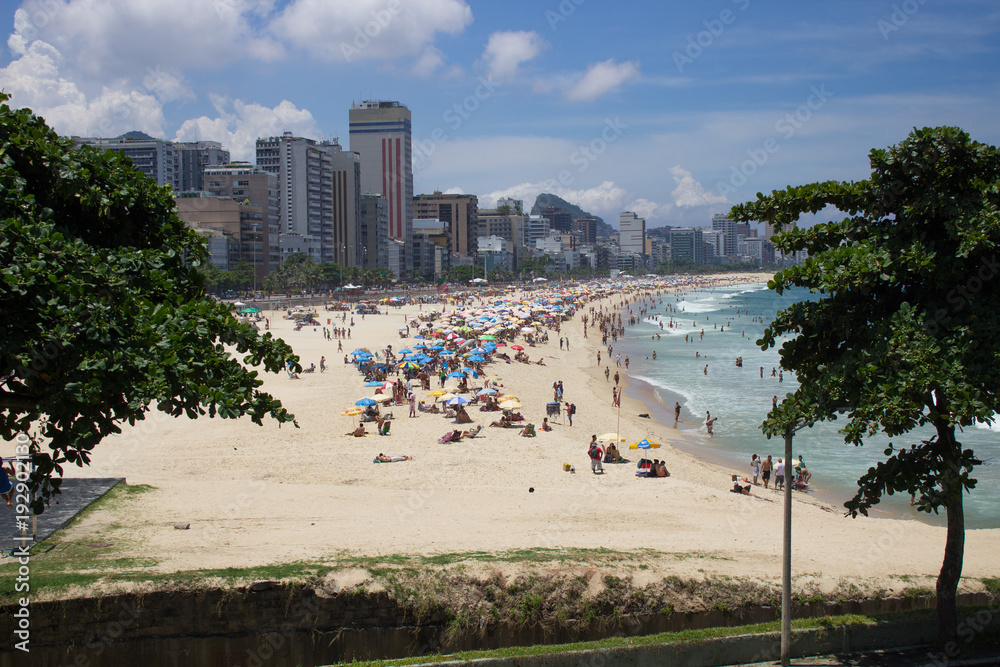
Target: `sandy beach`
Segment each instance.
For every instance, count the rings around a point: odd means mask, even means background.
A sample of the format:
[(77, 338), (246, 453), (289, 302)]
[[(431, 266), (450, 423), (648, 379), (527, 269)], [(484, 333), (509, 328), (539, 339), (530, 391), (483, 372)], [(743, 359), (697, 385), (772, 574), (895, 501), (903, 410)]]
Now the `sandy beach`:
[[(617, 306), (623, 295), (586, 304), (561, 330), (571, 349), (560, 350), (559, 335), (552, 331), (548, 343), (525, 349), (533, 361), (542, 356), (545, 366), (497, 361), (489, 365), (503, 391), (520, 398), (527, 421), (541, 425), (554, 380), (564, 382), (565, 399), (578, 407), (571, 427), (564, 412), (549, 431), (532, 438), (518, 437), (518, 430), (487, 427), (498, 415), (469, 408), (475, 424), (485, 426), (477, 438), (443, 445), (437, 439), (457, 426), (443, 416), (423, 413), (408, 419), (406, 404), (391, 408), (395, 418), (389, 436), (348, 437), (358, 420), (340, 413), (371, 392), (355, 367), (313, 326), (297, 331), (281, 312), (267, 312), (271, 332), (291, 344), (306, 368), (326, 356), (326, 373), (266, 375), (264, 387), (296, 415), (299, 428), (220, 419), (175, 419), (154, 411), (145, 422), (105, 441), (95, 449), (91, 467), (68, 469), (68, 477), (125, 477), (129, 483), (156, 487), (130, 501), (127, 516), (113, 509), (95, 512), (68, 530), (93, 532), (117, 524), (126, 527), (116, 546), (123, 556), (151, 559), (157, 572), (260, 565), (302, 560), (335, 563), (340, 555), (427, 554), (541, 548), (599, 548), (648, 554), (641, 576), (696, 578), (717, 575), (779, 581), (782, 518), (780, 493), (754, 488), (763, 499), (731, 494), (731, 475), (749, 469), (731, 470), (704, 462), (670, 445), (688, 437), (683, 430), (638, 415), (655, 412), (627, 387), (620, 411), (612, 405), (610, 383), (595, 360), (602, 341), (596, 328), (585, 339), (580, 316), (592, 306)], [(843, 508), (795, 492), (793, 569), (797, 586), (816, 585), (827, 591), (848, 580), (897, 590), (915, 578), (936, 578), (943, 555), (945, 529), (913, 521), (844, 517)], [(419, 341), (400, 339), (396, 329), (430, 306), (407, 305), (380, 315), (357, 316), (343, 350), (399, 348)], [(966, 534), (965, 579), (998, 575), (994, 550), (1000, 542), (1000, 530), (974, 530)], [(591, 474), (587, 450), (591, 435), (616, 431), (619, 419), (628, 464), (606, 465), (604, 475)], [(638, 452), (627, 445), (644, 437), (664, 443), (648, 455), (665, 460), (671, 476), (663, 480), (635, 477)], [(413, 456), (413, 460), (387, 464), (372, 463), (377, 454)], [(190, 530), (175, 530), (175, 522), (190, 522)], [(780, 455), (780, 441), (768, 453)], [(321, 323), (334, 314), (320, 311)]]

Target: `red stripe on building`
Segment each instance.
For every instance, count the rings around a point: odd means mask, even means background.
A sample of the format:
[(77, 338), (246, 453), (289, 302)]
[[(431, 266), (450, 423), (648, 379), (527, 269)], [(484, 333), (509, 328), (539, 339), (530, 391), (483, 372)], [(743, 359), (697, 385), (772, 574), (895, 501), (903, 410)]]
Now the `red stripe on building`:
[(402, 205), (402, 194), (403, 186), (401, 166), (401, 141), (398, 137), (396, 140), (395, 171), (395, 180), (398, 216), (397, 218), (399, 231), (398, 230), (399, 238), (404, 238), (404, 218)]

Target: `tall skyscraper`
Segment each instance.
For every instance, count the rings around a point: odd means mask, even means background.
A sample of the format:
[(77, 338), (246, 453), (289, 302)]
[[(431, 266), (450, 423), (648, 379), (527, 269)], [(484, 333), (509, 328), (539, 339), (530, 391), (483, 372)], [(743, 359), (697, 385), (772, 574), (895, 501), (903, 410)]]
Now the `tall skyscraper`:
[(645, 254), (645, 239), (646, 235), (645, 220), (638, 217), (634, 212), (627, 211), (620, 214), (620, 224), (619, 229), (620, 233), (619, 244), (622, 254), (632, 254), (641, 256)]
[[(361, 187), (364, 192), (382, 194), (388, 203), (389, 237), (403, 241), (406, 249), (412, 244), (413, 236), (413, 190), (411, 114), (408, 108), (397, 101), (365, 101), (352, 104), (349, 115), (350, 149), (361, 156)], [(408, 248), (405, 257), (405, 269), (407, 273), (413, 268), (413, 261)]]
[(737, 224), (734, 220), (730, 219), (724, 214), (714, 214), (712, 220), (712, 230), (723, 231), (723, 242), (721, 256), (734, 257), (737, 255), (738, 233)]
[(388, 228), (388, 206), (385, 198), (378, 194), (370, 194), (366, 193), (361, 195), (361, 242), (365, 269), (388, 269), (389, 265)]
[(359, 266), (362, 261), (359, 239), (358, 213), (360, 206), (360, 160), (353, 152), (344, 151), (336, 140), (318, 142), (312, 139), (292, 136), (289, 131), (280, 136), (258, 139), (256, 144), (257, 166), (278, 177), (279, 225), (282, 234), (293, 234), (318, 240), (320, 251), (319, 262), (335, 262), (344, 266)]
[(673, 261), (689, 262), (700, 265), (705, 263), (705, 248), (703, 238), (703, 231), (699, 228), (674, 228), (670, 232), (671, 257)]

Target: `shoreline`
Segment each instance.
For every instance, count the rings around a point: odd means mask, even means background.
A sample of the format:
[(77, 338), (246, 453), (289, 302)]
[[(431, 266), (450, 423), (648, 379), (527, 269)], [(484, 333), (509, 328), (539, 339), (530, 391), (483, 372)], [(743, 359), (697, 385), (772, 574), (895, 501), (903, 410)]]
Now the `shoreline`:
[[(270, 310), (270, 331), (290, 344), (307, 367), (325, 355), (328, 371), (289, 376), (262, 373), (263, 386), (296, 415), (300, 429), (240, 420), (172, 418), (157, 412), (94, 448), (90, 468), (67, 467), (67, 477), (127, 477), (128, 483), (154, 486), (121, 508), (102, 508), (65, 529), (66, 539), (100, 532), (120, 556), (144, 559), (150, 571), (162, 573), (197, 568), (241, 567), (299, 561), (335, 564), (347, 555), (379, 557), (396, 554), (500, 553), (548, 548), (609, 550), (652, 554), (641, 577), (650, 582), (664, 578), (751, 577), (773, 582), (780, 577), (781, 502), (730, 494), (732, 470), (684, 451), (698, 447), (692, 432), (637, 415), (657, 409), (627, 377), (620, 413), (623, 454), (632, 464), (604, 465), (604, 475), (591, 475), (586, 450), (591, 435), (614, 431), (619, 418), (595, 358), (602, 341), (596, 327), (583, 338), (581, 315), (593, 308), (613, 308), (636, 292), (631, 288), (587, 301), (542, 344), (524, 347), (533, 362), (543, 358), (545, 365), (493, 362), (486, 370), (500, 377), (498, 389), (519, 396), (526, 420), (540, 427), (555, 381), (565, 382), (565, 400), (578, 406), (571, 428), (563, 411), (550, 432), (524, 439), (514, 430), (487, 426), (499, 414), (469, 410), (474, 423), (485, 427), (478, 437), (455, 444), (438, 442), (441, 435), (455, 428), (452, 421), (425, 412), (408, 419), (406, 406), (392, 406), (395, 416), (389, 437), (352, 438), (344, 435), (358, 424), (340, 413), (370, 391), (353, 365), (343, 363), (343, 354), (359, 347), (401, 349), (419, 342), (396, 332), (406, 319), (442, 307), (409, 305), (354, 320), (351, 340), (326, 341), (319, 326), (294, 331), (293, 322)], [(797, 585), (832, 590), (844, 579), (901, 587), (899, 576), (937, 576), (945, 530), (917, 522), (864, 517), (845, 521), (837, 507), (808, 496), (795, 498)], [(997, 576), (993, 553), (1000, 529), (967, 530), (965, 577)], [(649, 437), (664, 443), (648, 457), (666, 459), (672, 477), (648, 480), (634, 476), (638, 452), (628, 444)], [(377, 465), (371, 460), (378, 454), (413, 456), (411, 461)], [(522, 293), (528, 299), (559, 292), (553, 288)], [(560, 350), (559, 338), (569, 338), (571, 350)], [(190, 530), (175, 530), (176, 522), (190, 523)], [(486, 301), (459, 308), (475, 311)], [(575, 474), (562, 469), (565, 462), (575, 467)], [(334, 314), (320, 311), (321, 323)]]

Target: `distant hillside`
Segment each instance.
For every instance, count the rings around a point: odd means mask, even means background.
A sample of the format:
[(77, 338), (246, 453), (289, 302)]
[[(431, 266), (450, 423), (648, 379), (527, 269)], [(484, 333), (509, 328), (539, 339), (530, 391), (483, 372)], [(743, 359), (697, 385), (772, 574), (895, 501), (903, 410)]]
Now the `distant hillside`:
[(615, 230), (606, 223), (599, 216), (595, 216), (575, 205), (570, 203), (554, 194), (548, 193), (541, 193), (537, 197), (530, 211), (531, 215), (538, 215), (544, 210), (549, 207), (555, 207), (570, 213), (573, 219), (581, 217), (594, 217), (597, 221), (597, 232), (598, 236), (608, 236), (614, 233)]

